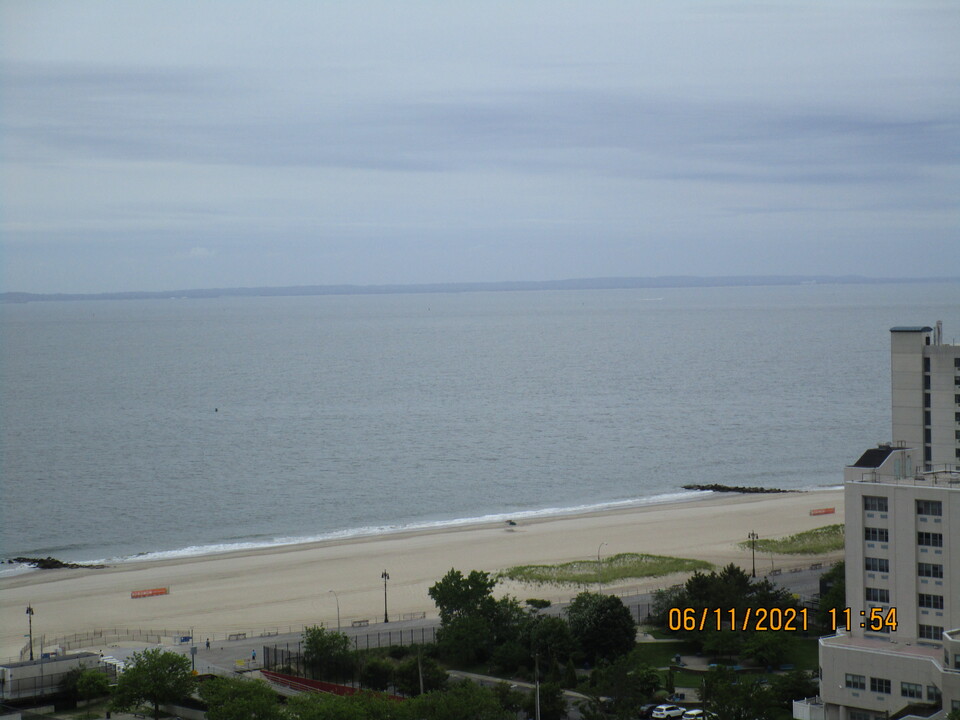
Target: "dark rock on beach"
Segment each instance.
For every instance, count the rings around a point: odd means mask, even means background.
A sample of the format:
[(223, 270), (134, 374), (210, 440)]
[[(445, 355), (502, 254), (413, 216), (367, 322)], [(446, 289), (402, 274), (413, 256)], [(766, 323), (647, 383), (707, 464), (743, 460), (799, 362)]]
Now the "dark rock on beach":
[(795, 490), (787, 490), (774, 488), (731, 486), (718, 484), (709, 484), (705, 485), (697, 484), (682, 485), (683, 489), (689, 490), (738, 493), (780, 493), (799, 492)]
[(33, 566), (39, 569), (55, 569), (70, 568), (99, 569), (107, 566), (102, 565), (67, 563), (52, 557), (40, 558), (16, 557), (8, 560), (7, 563), (19, 563)]

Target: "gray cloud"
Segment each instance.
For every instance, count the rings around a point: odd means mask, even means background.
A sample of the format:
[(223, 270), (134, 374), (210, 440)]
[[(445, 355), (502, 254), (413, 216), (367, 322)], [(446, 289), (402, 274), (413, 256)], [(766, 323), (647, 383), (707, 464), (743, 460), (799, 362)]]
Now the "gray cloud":
[[(0, 12), (0, 27), (18, 27), (0, 39), (0, 121), (3, 212), (0, 216), (9, 287), (27, 290), (77, 289), (45, 284), (45, 272), (61, 280), (73, 271), (89, 289), (133, 288), (145, 282), (173, 288), (196, 247), (206, 250), (190, 285), (440, 281), (616, 274), (863, 272), (863, 246), (898, 248), (914, 263), (901, 271), (926, 275), (923, 256), (946, 249), (945, 262), (960, 266), (956, 197), (960, 188), (960, 62), (952, 50), (960, 18), (946, 3), (913, 1), (883, 5), (841, 1), (818, 13), (804, 4), (687, 3), (655, 4), (499, 4), (462, 10), (437, 4), (330, 9), (320, 6), (209, 3), (186, 12), (179, 4), (7, 5)], [(170, 258), (168, 275), (138, 272), (137, 266)], [(817, 237), (817, 265), (800, 268), (795, 258), (806, 258)], [(306, 277), (313, 262), (324, 267), (324, 277)], [(108, 267), (96, 248), (112, 248)], [(878, 258), (875, 272), (890, 274)]]

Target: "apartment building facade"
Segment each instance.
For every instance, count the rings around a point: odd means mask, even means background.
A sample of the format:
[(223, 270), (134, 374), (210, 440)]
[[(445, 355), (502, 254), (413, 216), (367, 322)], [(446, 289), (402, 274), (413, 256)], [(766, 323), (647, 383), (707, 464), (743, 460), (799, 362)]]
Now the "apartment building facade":
[(820, 697), (794, 705), (794, 717), (809, 720), (888, 720), (892, 718), (944, 718), (952, 709), (960, 710), (960, 378), (960, 346), (943, 344), (941, 325), (935, 327), (896, 327), (891, 329), (892, 417), (894, 442), (870, 449), (844, 471), (846, 533), (845, 556), (846, 608), (837, 613), (836, 634), (820, 639)]
[(942, 343), (942, 323), (937, 322), (935, 329), (928, 326), (891, 327), (891, 364), (892, 438), (895, 445), (902, 445), (920, 450), (924, 470), (932, 470), (938, 468), (960, 470), (960, 345)]

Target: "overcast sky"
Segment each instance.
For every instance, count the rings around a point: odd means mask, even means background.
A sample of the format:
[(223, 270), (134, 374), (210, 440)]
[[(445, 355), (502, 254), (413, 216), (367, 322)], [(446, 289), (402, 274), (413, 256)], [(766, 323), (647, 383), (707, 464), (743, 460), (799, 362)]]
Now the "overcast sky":
[(754, 274), (960, 275), (960, 2), (842, 2), (519, 1), (145, 2), (3, 0), (0, 4), (0, 212), (2, 291), (83, 292), (306, 284), (360, 284), (561, 279), (570, 277)]

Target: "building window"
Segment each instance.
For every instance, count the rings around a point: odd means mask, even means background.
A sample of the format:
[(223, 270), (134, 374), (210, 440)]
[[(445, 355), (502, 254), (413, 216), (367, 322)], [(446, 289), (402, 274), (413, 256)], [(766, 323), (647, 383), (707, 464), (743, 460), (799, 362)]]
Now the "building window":
[(886, 573), (889, 572), (889, 560), (885, 558), (879, 558), (865, 557), (865, 571)]
[(943, 578), (943, 568), (942, 564), (924, 563), (918, 563), (917, 570), (918, 576), (922, 577)]
[(943, 609), (944, 607), (943, 597), (941, 595), (927, 594), (920, 593), (918, 599), (919, 607), (933, 609)]
[(917, 543), (919, 546), (936, 547), (943, 547), (942, 534), (940, 533), (934, 533), (921, 531), (917, 533)]
[(956, 404), (960, 405), (960, 394), (955, 394), (955, 404)]
[(943, 631), (943, 626), (935, 626), (920, 624), (918, 628), (918, 637), (922, 639), (934, 640), (939, 641), (941, 638)]
[(960, 369), (960, 357), (956, 357), (958, 358), (954, 358), (954, 364), (955, 368)]
[(924, 377), (924, 383), (923, 383), (925, 392), (924, 395), (924, 408), (931, 408), (930, 393), (930, 384), (931, 380), (929, 375)]
[(871, 588), (867, 587), (865, 590), (865, 598), (867, 602), (874, 602), (888, 604), (890, 602), (888, 589), (878, 588)]
[(956, 387), (960, 387), (960, 376), (955, 376), (955, 385)]
[(916, 500), (916, 510), (918, 515), (929, 515), (938, 516), (942, 515), (942, 505), (941, 501), (923, 500)]
[[(955, 421), (959, 423), (960, 423), (960, 412), (955, 412)], [(955, 396), (956, 399), (958, 404), (960, 404), (960, 395)]]
[(885, 528), (879, 528), (865, 527), (864, 529), (866, 541), (883, 542), (889, 542), (889, 531)]
[(863, 690), (866, 689), (866, 680), (865, 676), (853, 674), (845, 674), (845, 685), (847, 688)]
[(888, 499), (884, 496), (869, 496), (865, 495), (863, 498), (864, 511), (888, 512)]
[(924, 441), (927, 445), (932, 443), (932, 432), (930, 428), (924, 428)]
[(876, 678), (870, 677), (870, 690), (873, 692), (891, 694), (891, 681), (887, 679)]
[(939, 689), (935, 686), (927, 686), (926, 690), (927, 692), (927, 700), (933, 702), (938, 702), (942, 700), (942, 695)]
[(872, 720), (870, 713), (864, 711), (856, 710), (849, 710), (847, 716), (849, 720)]
[(923, 372), (927, 373), (931, 372), (931, 362), (929, 357), (923, 357)]
[(926, 426), (930, 426), (931, 424), (931, 413), (929, 410), (925, 410), (924, 413), (924, 425)]
[(902, 682), (901, 685), (901, 696), (909, 698), (922, 699), (923, 695), (922, 690), (923, 689), (921, 684)]

